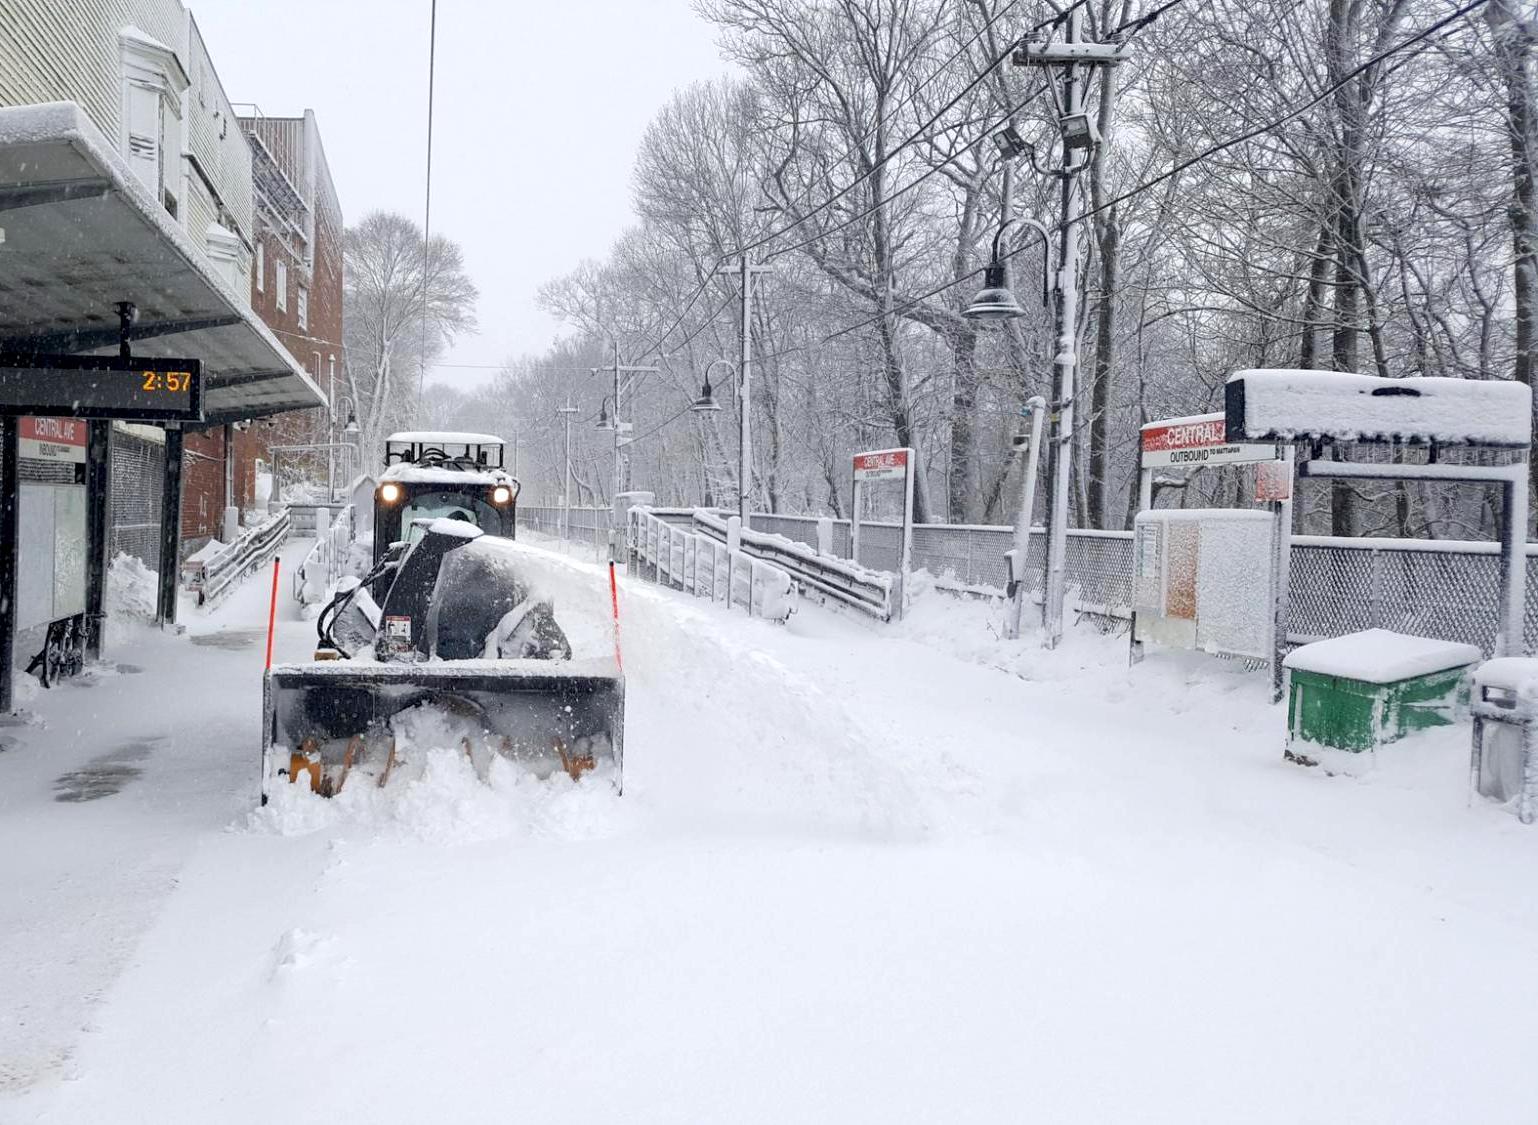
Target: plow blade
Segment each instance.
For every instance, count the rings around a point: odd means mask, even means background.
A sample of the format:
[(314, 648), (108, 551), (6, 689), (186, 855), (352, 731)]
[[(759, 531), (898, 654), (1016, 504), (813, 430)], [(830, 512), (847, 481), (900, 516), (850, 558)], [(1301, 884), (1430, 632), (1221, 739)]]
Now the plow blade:
[[(576, 780), (594, 770), (611, 777), (617, 789), (622, 782), (624, 682), (611, 662), (502, 660), (364, 664), (337, 661), (272, 666), (265, 678), (262, 753), (262, 803), (274, 784), (304, 782), (316, 791), (331, 796), (362, 770), (382, 786), (401, 761), (434, 748), (460, 749), (474, 762), (499, 754), (542, 778), (563, 771)], [(433, 732), (424, 744), (422, 730)]]

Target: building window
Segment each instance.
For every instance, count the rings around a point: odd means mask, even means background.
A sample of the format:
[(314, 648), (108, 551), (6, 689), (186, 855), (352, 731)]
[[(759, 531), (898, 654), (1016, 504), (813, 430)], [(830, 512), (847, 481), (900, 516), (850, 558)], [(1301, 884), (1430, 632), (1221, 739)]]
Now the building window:
[(121, 93), (121, 119), (119, 143), (132, 171), (156, 199), (176, 214), (176, 196), (168, 181), (180, 165), (181, 143), (181, 95), (188, 87), (189, 79), (172, 49), (131, 24), (119, 30)]
[(275, 265), (275, 298), (276, 308), (281, 311), (286, 311), (288, 306), (287, 291), (288, 270), (286, 262), (280, 258)]
[(265, 250), (264, 245), (258, 237), (255, 258), (255, 284), (257, 292), (265, 292)]
[[(308, 331), (308, 293), (306, 288), (302, 285), (297, 288), (296, 311), (298, 325), (301, 330)], [(319, 366), (319, 354), (316, 358), (316, 375), (320, 375)]]

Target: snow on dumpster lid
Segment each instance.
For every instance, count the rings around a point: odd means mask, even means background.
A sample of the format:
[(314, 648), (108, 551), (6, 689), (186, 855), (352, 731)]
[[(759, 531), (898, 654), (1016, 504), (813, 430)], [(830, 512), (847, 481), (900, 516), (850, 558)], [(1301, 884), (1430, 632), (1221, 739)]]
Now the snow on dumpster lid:
[(1384, 440), (1431, 441), (1520, 447), (1529, 444), (1531, 393), (1526, 385), (1510, 380), (1474, 380), (1433, 377), (1383, 378), (1348, 372), (1274, 369), (1237, 371), (1229, 377), (1226, 394), (1226, 421), (1229, 440), (1324, 438), (1339, 440)]
[(1305, 645), (1292, 651), (1283, 661), (1285, 668), (1379, 684), (1390, 683), (1478, 663), (1484, 654), (1474, 645), (1413, 636), (1382, 629), (1371, 629)]

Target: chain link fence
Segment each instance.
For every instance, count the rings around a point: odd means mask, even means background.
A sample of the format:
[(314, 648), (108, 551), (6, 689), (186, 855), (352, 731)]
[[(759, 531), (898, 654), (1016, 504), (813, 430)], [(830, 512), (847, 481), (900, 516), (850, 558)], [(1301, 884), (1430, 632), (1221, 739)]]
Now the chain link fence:
[[(610, 512), (607, 508), (574, 508), (570, 509), (570, 540), (591, 549), (597, 554), (606, 554), (607, 550)], [(563, 520), (565, 509), (558, 507), (547, 507), (519, 505), (516, 510), (517, 524), (538, 533), (557, 538), (563, 538)]]
[[(1298, 643), (1378, 627), (1405, 633), (1474, 644), (1491, 654), (1499, 626), (1500, 558), (1495, 543), (1294, 536), (1291, 551), (1289, 640)], [(934, 575), (941, 586), (979, 594), (1002, 595), (1007, 582), (1004, 554), (1013, 546), (1013, 529), (997, 525), (914, 525), (913, 565)], [(1065, 549), (1067, 586), (1077, 610), (1106, 618), (1130, 618), (1132, 599), (1133, 545), (1131, 531), (1069, 530)], [(858, 563), (892, 572), (898, 565), (900, 524), (862, 521)], [(752, 528), (816, 547), (819, 519), (809, 516), (754, 514)], [(1526, 650), (1538, 648), (1538, 545), (1530, 546), (1525, 614)], [(1028, 592), (1040, 594), (1045, 566), (1045, 531), (1038, 527), (1031, 535), (1025, 570)], [(606, 534), (606, 509), (572, 510), (573, 538)], [(558, 535), (560, 509), (519, 509), (521, 523), (529, 511), (529, 526)], [(849, 521), (834, 519), (832, 548), (837, 557), (849, 557)]]
[(110, 476), (110, 558), (124, 552), (137, 558), (152, 570), (158, 568), (160, 553), (160, 524), (165, 458), (165, 446), (114, 426), (111, 437)]

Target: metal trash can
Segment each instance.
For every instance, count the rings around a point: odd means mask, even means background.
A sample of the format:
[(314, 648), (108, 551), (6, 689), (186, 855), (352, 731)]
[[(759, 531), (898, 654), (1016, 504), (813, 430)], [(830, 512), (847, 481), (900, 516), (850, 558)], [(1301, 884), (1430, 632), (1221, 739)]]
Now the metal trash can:
[(1538, 815), (1538, 755), (1534, 754), (1534, 727), (1538, 720), (1538, 658), (1506, 657), (1485, 662), (1474, 674), (1474, 695), (1470, 706), (1473, 722), (1471, 753), (1471, 784), (1475, 791), (1486, 798), (1507, 803), (1515, 800), (1518, 817), (1523, 824), (1531, 824)]
[(1377, 628), (1298, 647), (1283, 660), (1289, 675), (1288, 750), (1295, 757), (1298, 744), (1355, 753), (1374, 750), (1424, 728), (1452, 724), (1466, 696), (1467, 670), (1483, 658), (1480, 650), (1472, 645), (1411, 636)]

